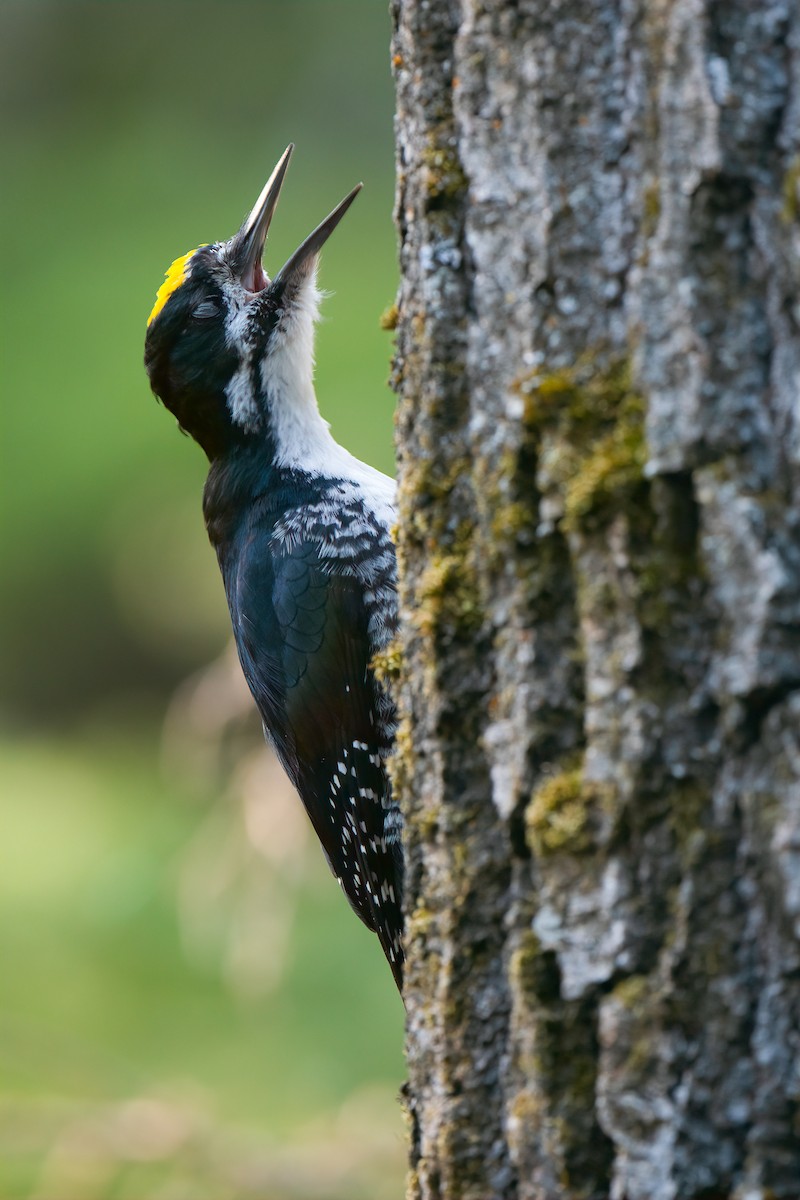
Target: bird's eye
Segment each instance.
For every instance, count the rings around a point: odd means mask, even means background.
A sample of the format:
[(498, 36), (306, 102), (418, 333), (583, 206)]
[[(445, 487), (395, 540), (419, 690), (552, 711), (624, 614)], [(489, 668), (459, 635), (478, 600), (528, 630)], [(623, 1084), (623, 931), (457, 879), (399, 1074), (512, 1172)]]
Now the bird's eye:
[(197, 304), (192, 311), (192, 317), (199, 320), (205, 320), (218, 316), (220, 309), (216, 300), (210, 299), (205, 299)]

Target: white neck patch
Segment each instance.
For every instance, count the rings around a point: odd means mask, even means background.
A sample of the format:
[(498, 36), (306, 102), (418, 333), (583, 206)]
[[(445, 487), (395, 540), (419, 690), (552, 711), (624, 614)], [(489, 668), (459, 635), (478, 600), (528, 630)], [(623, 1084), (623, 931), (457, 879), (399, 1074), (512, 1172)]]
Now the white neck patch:
[(320, 415), (313, 384), (314, 362), (314, 327), (318, 317), (322, 294), (316, 287), (315, 273), (311, 274), (273, 334), (270, 351), (260, 364), (261, 389), (269, 407), (271, 429), (275, 440), (279, 465), (306, 465), (315, 460), (327, 442), (335, 445), (327, 424)]
[(385, 512), (387, 523), (393, 520), (395, 484), (392, 479), (357, 459), (336, 442), (319, 410), (313, 383), (314, 363), (314, 329), (323, 295), (317, 287), (315, 271), (309, 277), (272, 336), (269, 354), (260, 363), (254, 361), (254, 351), (247, 345), (246, 316), (243, 309), (235, 309), (229, 316), (227, 332), (230, 340), (240, 348), (243, 360), (225, 390), (232, 418), (246, 428), (256, 428), (261, 418), (256, 392), (257, 380), (269, 410), (270, 427), (275, 443), (276, 465), (349, 481), (370, 495), (377, 508)]

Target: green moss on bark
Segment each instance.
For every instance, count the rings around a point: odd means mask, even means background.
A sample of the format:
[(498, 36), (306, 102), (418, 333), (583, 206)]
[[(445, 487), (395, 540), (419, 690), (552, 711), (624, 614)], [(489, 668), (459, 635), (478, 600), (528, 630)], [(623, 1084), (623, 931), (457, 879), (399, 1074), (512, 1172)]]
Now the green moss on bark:
[(378, 682), (383, 685), (391, 685), (397, 682), (401, 676), (403, 658), (401, 642), (399, 638), (395, 638), (382, 650), (377, 652), (373, 657), (370, 664), (374, 675)]
[(632, 1088), (638, 1087), (640, 1080), (647, 1077), (652, 1069), (652, 1064), (659, 1051), (654, 1041), (653, 1031), (660, 1028), (663, 1020), (662, 1001), (656, 980), (646, 975), (633, 975), (619, 982), (609, 995), (608, 1003), (617, 1010), (615, 1019), (616, 1033), (614, 1053), (618, 1071), (626, 1078)]
[(583, 786), (583, 771), (580, 765), (549, 777), (534, 793), (526, 812), (526, 831), (528, 844), (536, 854), (541, 856), (567, 850), (572, 853), (589, 850), (591, 843), (587, 830), (588, 822), (587, 804)]
[(518, 390), (525, 400), (524, 419), (528, 432), (538, 443), (539, 484), (544, 494), (554, 494), (560, 501), (560, 525), (567, 532), (606, 523), (614, 513), (626, 506), (637, 489), (643, 485), (647, 451), (644, 426), (646, 409), (643, 398), (632, 386), (628, 361), (619, 359), (608, 364), (587, 354), (574, 367), (547, 374), (539, 371), (519, 381)]
[(455, 137), (450, 132), (451, 127), (448, 122), (443, 129), (434, 129), (421, 155), (425, 170), (424, 183), (429, 209), (436, 208), (455, 200), (460, 200), (467, 188), (468, 183), (456, 149)]
[[(443, 472), (432, 457), (418, 462), (406, 474), (403, 485), (404, 502), (408, 516), (406, 522), (406, 538), (411, 534), (419, 546), (424, 549), (426, 565), (417, 585), (417, 597), (413, 617), (415, 625), (426, 636), (446, 635), (470, 637), (483, 621), (474, 558), (475, 529), (472, 521), (464, 520), (451, 527), (445, 517), (453, 490), (462, 485), (468, 476), (469, 463), (454, 459)], [(400, 567), (405, 567), (401, 550)]]
[(788, 225), (794, 223), (797, 219), (800, 206), (800, 155), (796, 155), (791, 161), (783, 178), (783, 202), (781, 212), (782, 219)]
[(582, 762), (569, 764), (562, 770), (546, 778), (533, 793), (525, 815), (526, 840), (533, 853), (540, 857), (563, 853), (575, 855), (589, 852), (595, 844), (595, 832), (599, 826), (601, 817), (613, 814), (615, 794), (612, 789), (586, 780)]
[(650, 237), (655, 232), (661, 213), (661, 191), (658, 181), (653, 181), (644, 188), (642, 196), (643, 207), (642, 216), (642, 232), (645, 237)]
[(483, 619), (473, 565), (470, 561), (470, 537), (455, 542), (451, 552), (435, 555), (428, 563), (419, 583), (419, 603), (413, 618), (420, 631), (429, 636), (457, 631), (465, 635), (481, 625)]
[(642, 999), (648, 994), (649, 986), (647, 978), (641, 975), (633, 975), (620, 982), (613, 991), (612, 996), (626, 1008), (635, 1012), (640, 1007)]
[(535, 1011), (541, 1004), (551, 1002), (559, 996), (559, 989), (557, 969), (553, 952), (544, 950), (539, 939), (530, 928), (522, 934), (510, 961), (509, 974), (512, 989), (528, 1010)]
[(382, 330), (389, 332), (396, 330), (399, 316), (399, 312), (397, 304), (393, 303), (384, 310), (379, 319), (379, 325)]

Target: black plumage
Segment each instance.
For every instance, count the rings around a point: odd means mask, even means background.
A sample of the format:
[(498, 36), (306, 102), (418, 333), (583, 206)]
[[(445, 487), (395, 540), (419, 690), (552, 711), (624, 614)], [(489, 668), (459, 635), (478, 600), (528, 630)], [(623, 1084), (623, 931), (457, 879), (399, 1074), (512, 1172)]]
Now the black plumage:
[[(302, 799), (331, 868), (357, 914), (378, 936), (400, 985), (402, 964), (401, 859), (399, 838), (386, 837), (386, 812), (395, 812), (385, 766), (393, 732), (394, 708), (375, 680), (370, 664), (373, 649), (361, 570), (380, 554), (388, 566), (383, 586), (393, 588), (393, 552), (380, 527), (372, 526), (373, 547), (364, 546), (360, 565), (352, 556), (324, 554), (324, 548), (348, 542), (348, 505), (336, 507), (334, 496), (344, 488), (342, 481), (314, 480), (299, 474), (293, 486), (285, 477), (278, 493), (286, 507), (279, 515), (262, 497), (245, 508), (233, 533), (216, 544), (241, 664), (261, 714), (268, 737)], [(298, 524), (303, 532), (285, 533), (287, 519)], [(319, 513), (328, 518), (326, 528), (320, 529)], [(213, 528), (212, 501), (205, 508)]]
[(239, 233), (230, 241), (202, 247), (172, 264), (148, 324), (145, 358), (153, 389), (211, 460), (204, 496), (205, 523), (218, 556), (242, 668), (264, 722), (266, 735), (299, 793), (331, 867), (356, 913), (378, 935), (399, 988), (402, 984), (403, 947), (401, 819), (386, 769), (396, 728), (393, 699), (375, 677), (371, 662), (397, 632), (396, 559), (390, 531), (394, 513), (392, 481), (338, 447), (318, 411), (312, 385), (313, 322), (316, 315), (315, 269), (319, 249), (353, 199), (357, 189), (310, 235), (271, 282), (261, 269), (261, 252), (292, 149), (288, 148)]

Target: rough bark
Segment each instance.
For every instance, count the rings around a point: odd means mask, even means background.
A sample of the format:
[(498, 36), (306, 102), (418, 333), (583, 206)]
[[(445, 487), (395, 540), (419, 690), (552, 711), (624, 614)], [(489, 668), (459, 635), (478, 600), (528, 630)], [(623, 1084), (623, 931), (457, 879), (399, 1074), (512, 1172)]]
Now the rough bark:
[(800, 315), (800, 12), (789, 0), (394, 0), (401, 273), (397, 359), (403, 718), (394, 767), (408, 822), (408, 1099), (412, 1131), (409, 1197), (454, 1200), (592, 1198), (623, 1200), (796, 1200), (800, 1195)]

